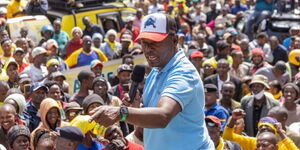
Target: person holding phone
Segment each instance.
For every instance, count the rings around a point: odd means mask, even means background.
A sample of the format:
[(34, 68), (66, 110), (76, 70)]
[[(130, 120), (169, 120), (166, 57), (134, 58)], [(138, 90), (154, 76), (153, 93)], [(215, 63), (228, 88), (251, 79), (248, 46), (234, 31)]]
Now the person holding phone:
[(119, 84), (116, 85), (112, 87), (111, 92), (112, 90), (113, 95), (118, 97), (122, 100), (124, 97), (124, 93), (127, 93), (129, 90), (129, 86), (128, 84), (130, 80), (130, 76), (132, 71), (132, 67), (130, 67), (130, 66), (126, 64), (123, 64), (119, 66), (117, 70), (117, 77), (119, 80)]

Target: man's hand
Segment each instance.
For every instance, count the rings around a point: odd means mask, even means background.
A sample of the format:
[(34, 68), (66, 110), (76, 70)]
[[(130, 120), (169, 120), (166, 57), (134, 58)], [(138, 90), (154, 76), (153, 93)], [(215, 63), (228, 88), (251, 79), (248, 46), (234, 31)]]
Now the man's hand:
[(129, 94), (127, 93), (124, 94), (124, 98), (122, 100), (123, 103), (121, 104), (128, 107), (139, 108), (140, 108), (141, 104), (141, 97), (139, 92), (137, 92), (133, 102), (131, 103), (129, 103), (130, 99)]
[(126, 147), (126, 143), (122, 142), (124, 141), (120, 139), (115, 139), (117, 140), (114, 140), (106, 146), (106, 150), (122, 150)]
[(92, 115), (93, 114), (90, 121), (94, 121), (93, 120), (101, 125), (105, 126), (106, 127), (110, 127), (108, 126), (112, 125), (121, 119), (120, 108), (121, 107), (105, 106), (100, 106), (91, 111)]
[(232, 119), (237, 120), (245, 117), (246, 114), (245, 114), (244, 110), (240, 109), (236, 109), (232, 111)]
[(238, 119), (244, 118), (245, 114), (246, 115), (244, 111), (245, 110), (240, 109), (236, 109), (232, 111), (232, 115), (229, 120), (229, 123), (226, 125), (230, 128), (233, 128), (235, 124)]
[(278, 123), (275, 123), (274, 125), (277, 131), (277, 132), (281, 138), (281, 140), (285, 139), (286, 137), (285, 133), (283, 132), (285, 132), (282, 127), (282, 125), (279, 121)]

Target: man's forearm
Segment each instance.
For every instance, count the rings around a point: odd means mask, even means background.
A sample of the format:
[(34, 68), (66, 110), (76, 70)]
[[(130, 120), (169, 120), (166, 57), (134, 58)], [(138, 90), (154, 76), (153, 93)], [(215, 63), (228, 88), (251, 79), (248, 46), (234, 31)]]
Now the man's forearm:
[(162, 128), (166, 127), (173, 117), (173, 115), (171, 114), (169, 114), (163, 109), (157, 107), (149, 108), (151, 107), (145, 108), (130, 108), (129, 106), (128, 111), (129, 109), (129, 114), (126, 120), (126, 122), (130, 123), (143, 128)]

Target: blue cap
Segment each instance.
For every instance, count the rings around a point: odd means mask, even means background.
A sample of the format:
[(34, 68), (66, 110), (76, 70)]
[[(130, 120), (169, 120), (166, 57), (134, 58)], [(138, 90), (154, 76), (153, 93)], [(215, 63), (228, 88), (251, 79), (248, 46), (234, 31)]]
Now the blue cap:
[(65, 127), (60, 127), (56, 128), (57, 134), (58, 136), (69, 140), (76, 141), (80, 142), (81, 143), (85, 137), (85, 136), (82, 131), (78, 128), (73, 126), (63, 126)]
[(52, 25), (46, 25), (42, 27), (41, 31), (50, 31), (54, 32), (54, 27), (53, 29)]
[(43, 88), (47, 91), (48, 91), (48, 87), (46, 86), (44, 86), (46, 85), (40, 82), (35, 82), (37, 83), (33, 83), (30, 88), (30, 91), (33, 92), (39, 89), (39, 88)]

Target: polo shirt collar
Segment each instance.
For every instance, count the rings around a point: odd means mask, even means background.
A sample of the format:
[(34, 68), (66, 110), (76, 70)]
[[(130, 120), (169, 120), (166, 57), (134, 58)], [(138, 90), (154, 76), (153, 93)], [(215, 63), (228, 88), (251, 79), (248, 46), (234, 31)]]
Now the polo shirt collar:
[[(162, 70), (160, 70), (160, 73), (163, 73), (168, 71), (169, 70), (183, 58), (186, 57), (183, 52), (184, 51), (179, 50), (178, 51), (173, 57)], [(158, 72), (159, 70), (158, 68), (155, 68)]]

